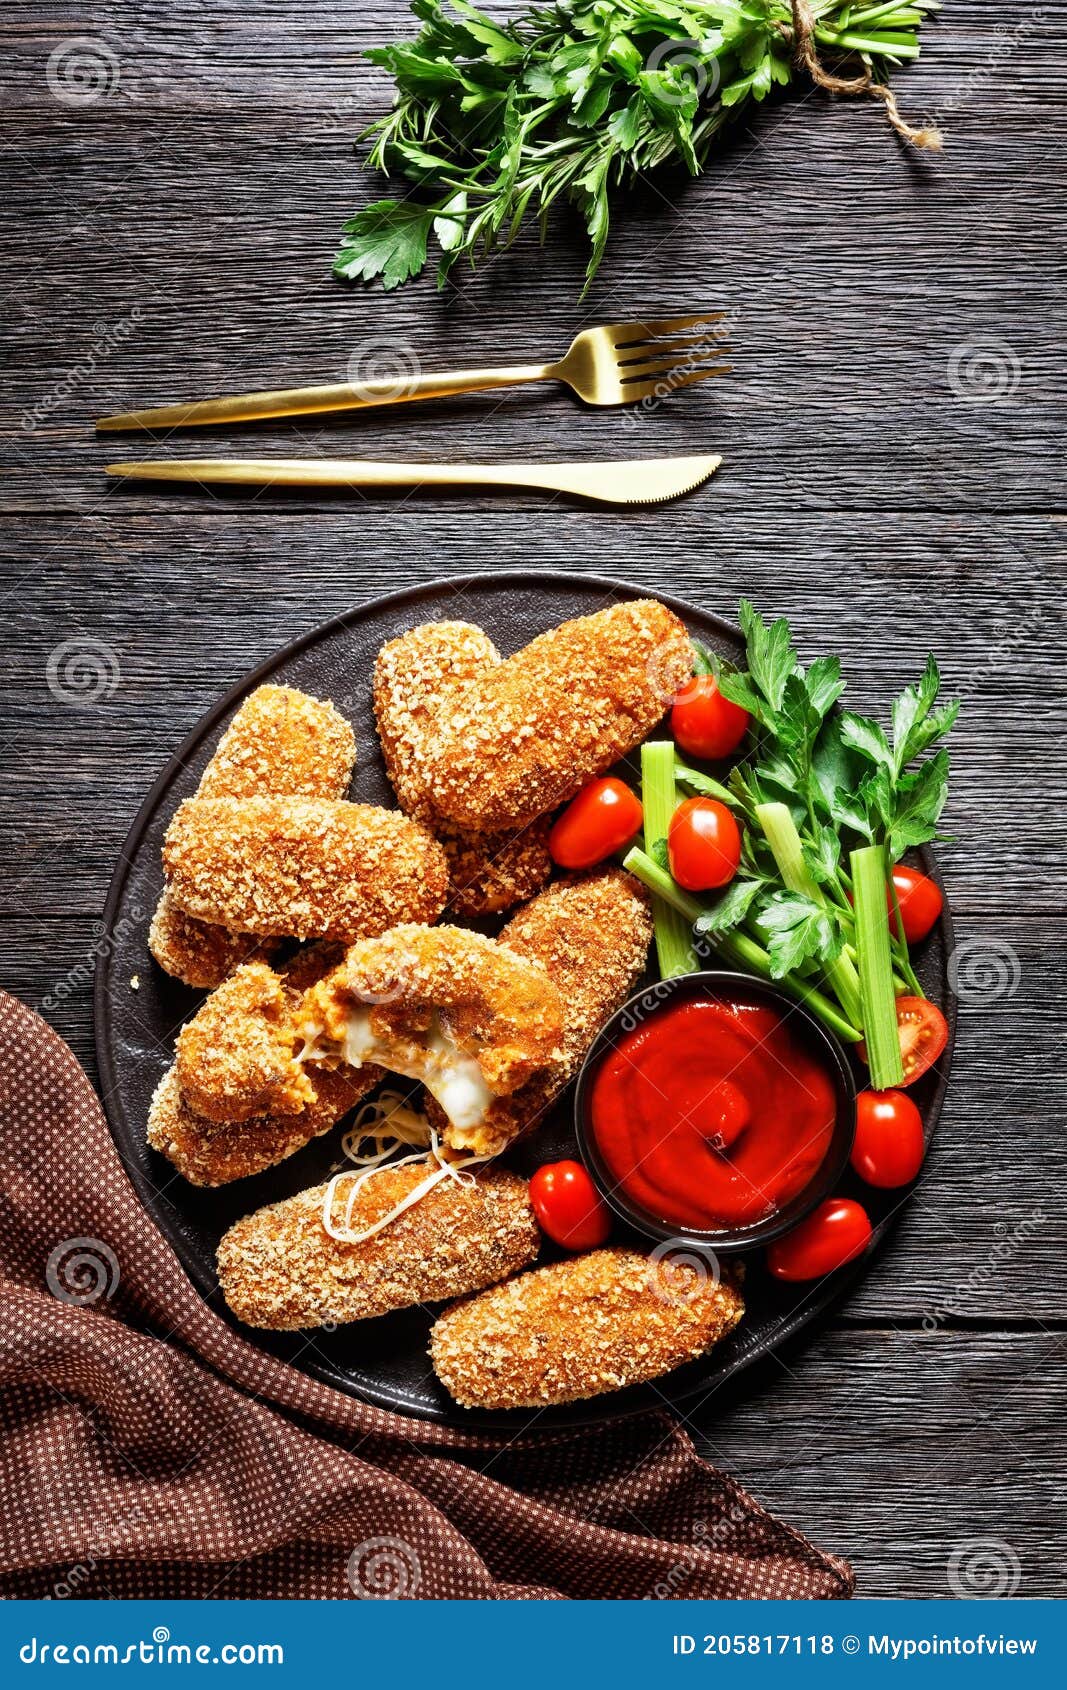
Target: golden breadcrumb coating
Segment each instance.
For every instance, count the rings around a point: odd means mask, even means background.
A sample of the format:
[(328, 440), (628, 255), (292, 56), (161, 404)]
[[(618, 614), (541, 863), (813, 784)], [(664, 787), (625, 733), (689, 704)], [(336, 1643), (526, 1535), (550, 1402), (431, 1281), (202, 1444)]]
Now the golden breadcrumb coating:
[(183, 1098), (192, 1110), (214, 1121), (235, 1123), (266, 1115), (296, 1115), (315, 1100), (312, 1082), (295, 1058), (302, 1045), (293, 1015), (299, 999), (265, 963), (250, 963), (239, 968), (208, 997), (195, 1016), (179, 1033), (176, 1048), (176, 1067)]
[(398, 812), (348, 802), (267, 796), (241, 799), (189, 799), (179, 808), (164, 838), (163, 857), (171, 901), (192, 915), (256, 934), (350, 941), (384, 931), (402, 921), (434, 921), (447, 902), (448, 860), (427, 829)]
[[(149, 1111), (148, 1142), (172, 1161), (191, 1183), (214, 1186), (255, 1173), (287, 1157), (335, 1124), (384, 1077), (381, 1070), (369, 1065), (358, 1071), (302, 1070), (294, 1056), (298, 1047), (292, 1018), (304, 992), (337, 965), (344, 949), (324, 943), (302, 949), (279, 974), (264, 965), (249, 965), (217, 989), (178, 1038), (178, 1061), (160, 1083)], [(261, 1113), (249, 1115), (243, 1106), (261, 1088)], [(279, 1057), (279, 1083), (269, 1084), (270, 1063)]]
[[(340, 799), (348, 790), (356, 755), (352, 728), (332, 705), (291, 688), (267, 685), (257, 688), (240, 706), (203, 773), (196, 794), (202, 797), (242, 797), (263, 793)], [(240, 963), (269, 956), (271, 947), (248, 935), (197, 919), (179, 910), (163, 893), (149, 931), (149, 951), (164, 971), (194, 988), (216, 987)]]
[(336, 970), (304, 996), (297, 1023), (308, 1043), (327, 1041), (340, 1047), (342, 1055), (353, 1061), (350, 1033), (353, 1015), (359, 1015), (360, 1037), (373, 1041), (372, 1059), (401, 1073), (416, 1074), (427, 1056), (427, 1036), (437, 1030), (449, 1043), (448, 1059), (456, 1052), (474, 1060), (490, 1093), (504, 1096), (559, 1060), (563, 1012), (559, 993), (542, 965), (481, 934), (451, 926), (401, 925), (382, 936), (354, 944)]
[(448, 856), (452, 882), (448, 907), (451, 914), (469, 919), (502, 912), (535, 895), (549, 880), (553, 866), (546, 846), (551, 820), (546, 816), (512, 830), (475, 835), (444, 827), (436, 821), (432, 772), (421, 753), (429, 732), (437, 728), (441, 711), (448, 708), (455, 688), (500, 663), (499, 653), (486, 635), (474, 625), (450, 622), (424, 625), (382, 647), (374, 672), (374, 704), (387, 772), (404, 811), (426, 822), (439, 838)]
[(616, 1246), (542, 1267), (450, 1307), (438, 1318), (431, 1333), (431, 1356), (437, 1376), (461, 1406), (489, 1410), (542, 1407), (576, 1401), (652, 1380), (699, 1356), (735, 1329), (745, 1309), (736, 1285), (680, 1260), (665, 1268), (637, 1252)]
[(542, 816), (512, 832), (480, 835), (453, 834), (438, 828), (437, 835), (448, 859), (451, 879), (448, 907), (449, 914), (470, 919), (501, 913), (533, 897), (550, 880), (553, 864), (547, 847), (552, 818)]
[(558, 882), (514, 915), (499, 935), (502, 945), (541, 964), (555, 983), (564, 1002), (564, 1064), (567, 1080), (575, 1075), (598, 1030), (631, 995), (646, 966), (653, 930), (650, 897), (640, 882), (622, 868), (608, 868)]
[(178, 909), (164, 891), (160, 898), (149, 929), (148, 946), (151, 955), (164, 971), (190, 987), (209, 990), (218, 985), (240, 964), (254, 960), (267, 960), (277, 949), (277, 941), (263, 939), (200, 920)]
[(457, 621), (421, 625), (380, 648), (373, 675), (373, 702), (386, 770), (402, 809), (432, 825), (435, 814), (432, 771), (425, 761), (424, 750), (428, 735), (437, 728), (440, 713), (448, 707), (453, 691), (501, 662), (499, 653), (487, 635), (475, 626)]
[(257, 1117), (244, 1122), (215, 1122), (195, 1113), (182, 1098), (176, 1067), (172, 1067), (159, 1083), (150, 1105), (147, 1136), (150, 1146), (165, 1156), (192, 1185), (214, 1187), (256, 1174), (296, 1153), (315, 1137), (327, 1132), (383, 1078), (382, 1071), (369, 1066), (361, 1070), (309, 1072), (315, 1098), (297, 1115)]
[(454, 681), (441, 680), (431, 626), (404, 637), (428, 646), (429, 681), (417, 661), (405, 659), (401, 641), (391, 642), (380, 656), (375, 688), (377, 721), (389, 772), (403, 803), (455, 830), (482, 834), (509, 828), (553, 809), (645, 739), (691, 671), (691, 651), (684, 625), (669, 609), (650, 599), (619, 604), (547, 631), (507, 661), (495, 665), (473, 649), (473, 630), (465, 630), (472, 657)]
[[(440, 1300), (495, 1283), (531, 1263), (541, 1240), (523, 1179), (494, 1169), (482, 1171), (466, 1184), (447, 1178), (376, 1236), (356, 1245), (332, 1238), (321, 1223), (328, 1186), (320, 1186), (263, 1209), (237, 1222), (220, 1241), (217, 1262), (220, 1285), (233, 1314), (249, 1325), (276, 1330), (291, 1330), (372, 1318), (407, 1306)], [(427, 1159), (396, 1168), (384, 1167), (364, 1183), (353, 1206), (352, 1226), (358, 1230), (373, 1224), (413, 1190), (436, 1165)], [(345, 1220), (346, 1181), (340, 1181), (331, 1204), (331, 1220), (340, 1226)]]
[(271, 793), (278, 796), (342, 798), (348, 789), (357, 755), (352, 727), (331, 702), (318, 699), (292, 688), (268, 684), (259, 687), (243, 702), (225, 732), (200, 781), (196, 794), (205, 798), (239, 798)]
[(510, 1096), (494, 1102), (477, 1128), (459, 1129), (445, 1123), (432, 1099), (428, 1106), (431, 1118), (441, 1125), (445, 1142), (454, 1149), (493, 1155), (538, 1122), (577, 1071), (598, 1031), (631, 994), (646, 965), (653, 927), (647, 892), (634, 878), (621, 869), (608, 869), (555, 884), (518, 912), (504, 928), (499, 939), (508, 949), (542, 965), (558, 990), (564, 1010), (560, 1061)]

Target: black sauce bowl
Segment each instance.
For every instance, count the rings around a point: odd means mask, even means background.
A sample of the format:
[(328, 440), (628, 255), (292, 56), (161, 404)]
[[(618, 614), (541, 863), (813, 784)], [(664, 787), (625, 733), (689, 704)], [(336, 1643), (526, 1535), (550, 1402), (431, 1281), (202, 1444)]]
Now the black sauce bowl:
[[(833, 1192), (848, 1164), (855, 1131), (856, 1089), (852, 1068), (841, 1042), (798, 1001), (774, 985), (752, 976), (725, 971), (705, 971), (656, 982), (631, 998), (603, 1027), (590, 1048), (579, 1075), (575, 1097), (575, 1122), (580, 1154), (597, 1187), (611, 1208), (634, 1229), (656, 1240), (688, 1242), (713, 1252), (734, 1253), (763, 1246), (786, 1233)], [(632, 1200), (612, 1177), (597, 1147), (591, 1120), (591, 1086), (601, 1060), (620, 1038), (676, 1002), (709, 998), (726, 1003), (770, 1007), (789, 1019), (790, 1028), (824, 1066), (834, 1084), (836, 1104), (833, 1130), (826, 1156), (807, 1185), (790, 1202), (763, 1219), (743, 1228), (700, 1231), (666, 1221)]]

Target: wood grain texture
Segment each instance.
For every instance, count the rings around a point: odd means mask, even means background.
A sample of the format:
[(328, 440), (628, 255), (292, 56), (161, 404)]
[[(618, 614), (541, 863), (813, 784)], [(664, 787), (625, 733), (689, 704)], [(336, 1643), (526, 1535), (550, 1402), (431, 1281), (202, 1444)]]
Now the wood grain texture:
[[(939, 160), (900, 150), (875, 110), (813, 94), (761, 110), (698, 184), (662, 175), (626, 197), (595, 289), (579, 308), (583, 242), (566, 214), (544, 252), (529, 243), (437, 294), (425, 283), (389, 297), (333, 284), (328, 263), (344, 216), (379, 193), (350, 144), (390, 95), (359, 52), (408, 29), (399, 3), (193, 5), (104, 0), (93, 9), (23, 4), (0, 21), (6, 377), (1, 397), (4, 661), (0, 681), (0, 984), (42, 1010), (91, 1068), (90, 989), (98, 918), (110, 873), (139, 800), (177, 742), (224, 688), (290, 638), (384, 590), (465, 570), (569, 567), (625, 576), (731, 615), (741, 592), (792, 618), (805, 653), (840, 651), (859, 706), (877, 710), (934, 648), (963, 704), (942, 860), (970, 984), (941, 1134), (922, 1186), (886, 1251), (835, 1318), (730, 1396), (690, 1412), (701, 1445), (785, 1516), (857, 1562), (863, 1594), (945, 1596), (952, 1546), (975, 1536), (1006, 1540), (1020, 1559), (1024, 1596), (1064, 1594), (1062, 1559), (1049, 1541), (1062, 1479), (1065, 1158), (1062, 1096), (1063, 812), (1063, 380), (1065, 5), (1008, 18), (994, 0), (952, 0), (896, 88), (908, 114), (941, 117), (950, 144)], [(172, 437), (163, 452), (637, 456), (715, 448), (726, 462), (705, 493), (667, 508), (611, 514), (533, 498), (223, 496), (106, 485), (100, 467), (144, 442), (92, 436), (91, 418), (114, 409), (248, 387), (551, 353), (584, 323), (698, 305), (729, 309), (736, 373), (637, 416), (586, 411), (544, 390), (347, 418)], [(89, 32), (100, 43), (106, 93), (87, 104), (62, 99), (62, 45)], [(1000, 378), (1000, 402), (976, 403), (975, 362)]]

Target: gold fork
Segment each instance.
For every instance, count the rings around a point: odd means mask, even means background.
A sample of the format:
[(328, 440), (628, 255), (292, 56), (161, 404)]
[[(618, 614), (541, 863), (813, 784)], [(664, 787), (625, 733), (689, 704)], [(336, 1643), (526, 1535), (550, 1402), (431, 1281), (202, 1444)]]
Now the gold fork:
[(598, 326), (578, 333), (561, 360), (545, 364), (412, 375), (409, 379), (354, 381), (337, 385), (233, 395), (212, 400), (115, 415), (96, 422), (100, 431), (167, 428), (346, 410), (451, 395), (517, 384), (551, 380), (562, 382), (588, 404), (602, 406), (629, 404), (655, 397), (664, 397), (680, 387), (727, 372), (731, 366), (719, 361), (729, 348), (716, 338), (724, 313), (704, 314)]

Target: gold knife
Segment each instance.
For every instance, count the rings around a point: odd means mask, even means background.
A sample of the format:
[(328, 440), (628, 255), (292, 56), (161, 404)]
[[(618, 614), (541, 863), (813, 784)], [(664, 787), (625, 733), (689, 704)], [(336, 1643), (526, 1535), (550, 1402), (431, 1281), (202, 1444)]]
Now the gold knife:
[(722, 462), (717, 454), (644, 460), (576, 463), (435, 464), (316, 459), (221, 459), (165, 460), (117, 463), (106, 466), (106, 474), (123, 478), (269, 487), (354, 488), (493, 486), (537, 489), (571, 494), (602, 502), (618, 504), (652, 503), (677, 497), (706, 482)]

